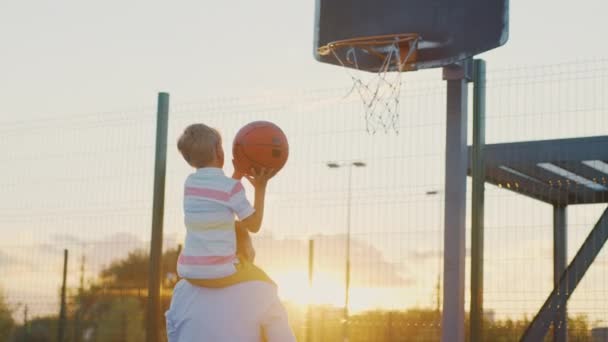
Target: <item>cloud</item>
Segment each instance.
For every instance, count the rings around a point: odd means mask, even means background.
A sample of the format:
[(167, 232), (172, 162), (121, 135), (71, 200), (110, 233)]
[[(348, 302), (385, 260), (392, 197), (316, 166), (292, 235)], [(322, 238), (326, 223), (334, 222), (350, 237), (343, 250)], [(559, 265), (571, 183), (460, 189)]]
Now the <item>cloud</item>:
[(82, 239), (72, 234), (52, 234), (50, 238), (51, 242), (55, 242), (67, 244), (79, 244), (84, 243)]
[(413, 260), (418, 262), (422, 262), (433, 261), (439, 259), (443, 257), (443, 251), (433, 250), (414, 250), (416, 251), (411, 251), (408, 253), (408, 257)]
[(4, 252), (0, 251), (0, 267), (4, 267), (13, 263), (14, 262), (14, 258), (10, 257), (9, 255)]
[(40, 268), (28, 258), (28, 252), (18, 249), (10, 253), (5, 252), (7, 251), (0, 251), (0, 267), (1, 273), (5, 274), (9, 274), (12, 272), (36, 271)]
[(97, 239), (87, 240), (72, 234), (54, 234), (47, 241), (23, 248), (19, 248), (10, 252), (0, 251), (0, 267), (6, 272), (36, 272), (49, 269), (50, 265), (57, 265), (61, 266), (64, 248), (68, 250), (68, 267), (70, 271), (79, 269), (81, 264), (81, 258), (85, 256), (85, 266), (88, 277), (97, 276), (101, 269), (114, 261), (126, 257), (128, 253), (138, 249), (148, 250), (149, 246), (136, 235), (128, 233), (118, 233)]
[[(371, 287), (408, 287), (414, 284), (414, 278), (409, 276), (407, 267), (388, 261), (380, 250), (370, 244), (360, 240), (351, 239), (351, 282), (352, 286)], [(269, 235), (253, 239), (257, 255), (256, 262), (270, 272), (287, 272), (295, 270), (308, 270), (308, 241), (296, 239), (275, 239)], [(314, 236), (314, 272), (335, 274), (338, 278), (344, 276), (346, 259), (346, 235)]]
[[(85, 266), (89, 275), (96, 276), (106, 266), (117, 260), (123, 259), (132, 251), (141, 249), (146, 250), (150, 247), (146, 242), (141, 240), (138, 236), (128, 233), (116, 233), (102, 238), (90, 241), (82, 241), (78, 244), (73, 246), (72, 254), (79, 262), (84, 255), (85, 259)], [(68, 241), (73, 241), (74, 239)]]

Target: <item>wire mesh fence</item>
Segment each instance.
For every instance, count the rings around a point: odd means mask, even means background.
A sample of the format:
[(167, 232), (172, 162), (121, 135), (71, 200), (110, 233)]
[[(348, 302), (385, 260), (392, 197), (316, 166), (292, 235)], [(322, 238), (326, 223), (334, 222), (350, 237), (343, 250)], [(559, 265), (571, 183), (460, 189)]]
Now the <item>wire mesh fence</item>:
[[(405, 83), (400, 100), (399, 134), (367, 133), (358, 97), (343, 97), (349, 89), (320, 89), (297, 92), (274, 91), (253, 96), (204, 99), (197, 102), (171, 104), (165, 206), (162, 308), (168, 307), (172, 287), (176, 281), (175, 260), (185, 234), (182, 210), (183, 183), (191, 170), (178, 153), (174, 142), (187, 125), (198, 121), (220, 129), (229, 161), (232, 138), (241, 126), (253, 120), (271, 120), (284, 130), (290, 141), (290, 161), (269, 185), (264, 226), (254, 238), (256, 261), (277, 283), (295, 334), (302, 341), (341, 341), (347, 322), (351, 341), (438, 341), (441, 333), (445, 124), (445, 86), (437, 76)], [(4, 293), (0, 318), (7, 321), (5, 334), (0, 323), (0, 340), (55, 340), (62, 325), (66, 341), (136, 341), (144, 339), (153, 176), (155, 108), (151, 107), (118, 112), (45, 116), (29, 121), (0, 121), (0, 226), (5, 234), (0, 246), (0, 285)], [(553, 206), (510, 189), (517, 184), (495, 182), (486, 186), (484, 307), (486, 340), (518, 340), (553, 289)], [(607, 135), (608, 60), (599, 60), (560, 65), (488, 70), (486, 143), (491, 144)], [(607, 254), (601, 251), (568, 301), (569, 336), (590, 341), (608, 325)], [(568, 206), (567, 255), (570, 262), (604, 210), (605, 202)], [(64, 249), (68, 250), (66, 321), (58, 320)], [(554, 171), (549, 192), (558, 181), (568, 182), (585, 197), (592, 186), (580, 179), (575, 180)], [(351, 251), (350, 299), (347, 318), (344, 313), (347, 242)], [(309, 256), (309, 240), (314, 241), (313, 258)], [(342, 167), (329, 169), (327, 162), (339, 163)], [(351, 167), (356, 160), (365, 163), (365, 167)], [(590, 182), (604, 187), (601, 177)], [(514, 151), (512, 160), (517, 161), (521, 155)], [(244, 184), (250, 196), (253, 188)]]

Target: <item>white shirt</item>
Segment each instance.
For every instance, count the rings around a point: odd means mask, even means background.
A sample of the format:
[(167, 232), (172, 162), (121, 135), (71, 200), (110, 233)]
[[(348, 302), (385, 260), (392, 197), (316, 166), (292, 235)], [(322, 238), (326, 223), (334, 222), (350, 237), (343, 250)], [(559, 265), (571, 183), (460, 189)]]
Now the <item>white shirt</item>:
[(240, 181), (225, 176), (222, 170), (218, 168), (202, 168), (187, 177), (184, 192), (184, 220), (187, 231), (183, 250), (178, 259), (177, 271), (180, 277), (192, 279), (210, 279), (226, 277), (236, 272), (234, 264), (237, 262), (236, 249), (235, 214), (241, 221), (255, 212), (246, 197), (245, 191)]
[(296, 340), (288, 322), (287, 314), (276, 293), (276, 287), (267, 282), (253, 281), (237, 284), (229, 287), (217, 289), (203, 288), (192, 285), (185, 280), (180, 280), (174, 290), (169, 310), (165, 314), (169, 342), (260, 342), (263, 333), (268, 342), (295, 342)]

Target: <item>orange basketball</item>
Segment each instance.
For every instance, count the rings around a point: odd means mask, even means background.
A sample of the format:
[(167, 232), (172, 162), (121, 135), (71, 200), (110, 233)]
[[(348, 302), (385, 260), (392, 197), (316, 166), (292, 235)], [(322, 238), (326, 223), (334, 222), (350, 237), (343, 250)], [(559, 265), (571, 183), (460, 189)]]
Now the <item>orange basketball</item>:
[(250, 174), (250, 170), (254, 167), (257, 171), (261, 168), (273, 169), (278, 172), (285, 164), (288, 158), (289, 148), (287, 138), (281, 129), (276, 125), (270, 122), (264, 121), (256, 121), (248, 124), (239, 130), (233, 142), (233, 154), (236, 170), (245, 174)]

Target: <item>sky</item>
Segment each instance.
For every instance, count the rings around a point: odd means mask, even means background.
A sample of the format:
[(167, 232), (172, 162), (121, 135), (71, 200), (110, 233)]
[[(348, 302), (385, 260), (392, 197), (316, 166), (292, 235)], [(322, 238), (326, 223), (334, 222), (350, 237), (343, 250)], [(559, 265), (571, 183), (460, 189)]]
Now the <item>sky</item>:
[[(10, 121), (40, 116), (131, 108), (151, 103), (158, 91), (170, 91), (175, 101), (186, 102), (211, 96), (240, 94), (262, 89), (303, 89), (344, 86), (349, 80), (340, 69), (318, 64), (312, 57), (312, 44), (314, 1), (286, 1), (270, 0), (261, 3), (248, 1), (215, 2), (183, 1), (176, 4), (159, 1), (119, 1), (87, 2), (62, 0), (50, 2), (6, 0), (0, 3), (0, 37), (3, 41), (0, 91), (3, 101), (1, 121)], [(603, 15), (608, 6), (604, 1), (590, 0), (582, 2), (538, 0), (531, 2), (510, 1), (510, 39), (506, 46), (483, 55), (490, 68), (559, 63), (605, 56)], [(436, 77), (436, 71), (428, 71), (422, 77)]]
[[(434, 285), (440, 264), (436, 251), (440, 247), (443, 174), (443, 123), (444, 93), (439, 69), (403, 74), (404, 83), (420, 90), (405, 97), (402, 135), (368, 135), (361, 131), (360, 103), (354, 98), (342, 100), (351, 80), (342, 69), (317, 63), (312, 55), (314, 1), (216, 2), (184, 1), (177, 4), (158, 1), (47, 2), (25, 1), (0, 1), (0, 101), (0, 153), (3, 197), (0, 202), (3, 217), (0, 229), (7, 238), (0, 255), (0, 265), (21, 277), (6, 286), (11, 294), (29, 284), (19, 298), (54, 295), (57, 281), (53, 279), (43, 292), (31, 284), (56, 273), (61, 261), (41, 267), (50, 252), (59, 254), (63, 246), (78, 246), (77, 255), (88, 249), (97, 259), (90, 273), (131, 248), (145, 246), (148, 230), (152, 167), (154, 121), (153, 112), (157, 91), (171, 92), (172, 111), (169, 141), (174, 141), (181, 128), (194, 121), (204, 121), (221, 128), (228, 137), (249, 120), (266, 119), (276, 122), (289, 134), (291, 149), (290, 162), (269, 192), (269, 203), (281, 211), (267, 217), (268, 234), (280, 241), (324, 234), (344, 234), (345, 170), (326, 171), (324, 161), (364, 159), (369, 167), (354, 172), (353, 229), (364, 255), (375, 261), (368, 267), (361, 266), (360, 291), (373, 287), (409, 286), (409, 296), (401, 301), (386, 297), (401, 306), (432, 305)], [(606, 131), (605, 102), (588, 84), (576, 83), (551, 87), (551, 77), (539, 77), (542, 86), (510, 84), (512, 76), (534, 81), (536, 73), (561, 74), (580, 62), (606, 58), (604, 15), (608, 5), (601, 1), (572, 2), (539, 0), (510, 2), (510, 40), (505, 46), (482, 55), (496, 79), (512, 87), (489, 95), (496, 119), (488, 121), (489, 142), (601, 134)], [(505, 197), (496, 191), (497, 204), (489, 204), (490, 225), (517, 227), (511, 235), (497, 229), (493, 240), (510, 239), (539, 270), (550, 255), (550, 244), (535, 252), (533, 245), (543, 240), (550, 223), (549, 208), (518, 199)], [(177, 244), (183, 237), (180, 213), (181, 184), (189, 171), (176, 154), (170, 154), (168, 163), (166, 237), (168, 246)], [(518, 270), (508, 263), (509, 274), (500, 274), (510, 257), (508, 247), (494, 246), (498, 262), (487, 269), (497, 275), (487, 297), (506, 312), (512, 309), (500, 299), (525, 291), (525, 283), (510, 292), (501, 284)], [(573, 234), (572, 253), (585, 230), (597, 217), (598, 208), (572, 213), (571, 221), (581, 225), (581, 233)], [(342, 245), (338, 236), (328, 246), (327, 264), (337, 263)], [(558, 121), (544, 115), (511, 119), (509, 111), (519, 114), (561, 110)], [(567, 110), (583, 108), (592, 122), (577, 122)], [(260, 254), (270, 268), (282, 249)], [(547, 282), (549, 273), (528, 277), (526, 283)], [(524, 310), (532, 310), (546, 291), (544, 284), (533, 302)], [(545, 230), (527, 234), (525, 228), (540, 226)], [(372, 271), (377, 264), (389, 270), (379, 274)], [(427, 190), (439, 190), (439, 196), (428, 198)], [(336, 265), (327, 267), (326, 273), (339, 272)], [(577, 88), (589, 90), (588, 95), (573, 92)], [(406, 264), (404, 260), (419, 262), (417, 268)], [(584, 106), (593, 100), (596, 111)], [(73, 272), (70, 280), (75, 284), (78, 273)], [(41, 249), (30, 253), (29, 244)], [(583, 74), (591, 78), (595, 72), (588, 70)], [(525, 237), (525, 243), (517, 244), (513, 241)], [(285, 270), (278, 278), (290, 278)], [(293, 251), (306, 251), (302, 244)], [(294, 261), (303, 255), (293, 252)], [(514, 215), (504, 214), (507, 207)]]

